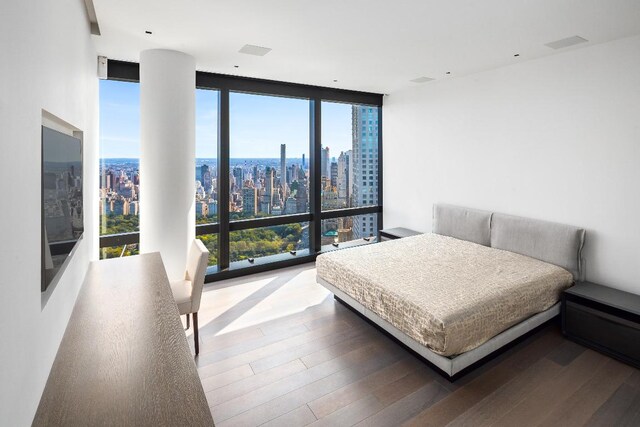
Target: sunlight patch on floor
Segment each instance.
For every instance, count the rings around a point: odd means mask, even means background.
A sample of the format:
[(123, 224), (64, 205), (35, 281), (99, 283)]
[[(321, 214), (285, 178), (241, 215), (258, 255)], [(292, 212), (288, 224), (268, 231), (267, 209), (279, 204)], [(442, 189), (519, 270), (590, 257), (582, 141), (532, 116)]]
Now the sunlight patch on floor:
[(217, 336), (247, 328), (260, 326), (260, 324), (295, 314), (322, 303), (331, 293), (316, 283), (316, 270), (313, 264), (283, 269), (273, 272), (256, 274), (251, 276), (223, 281), (205, 288), (202, 296), (201, 307), (206, 309), (199, 312), (201, 327), (213, 322), (221, 324), (221, 328), (215, 335)]

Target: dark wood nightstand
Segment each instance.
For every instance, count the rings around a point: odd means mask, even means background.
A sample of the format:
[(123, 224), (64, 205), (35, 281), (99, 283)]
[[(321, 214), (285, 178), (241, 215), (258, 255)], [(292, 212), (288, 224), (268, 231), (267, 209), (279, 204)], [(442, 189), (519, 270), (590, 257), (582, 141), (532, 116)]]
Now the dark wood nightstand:
[(384, 229), (379, 231), (380, 237), (380, 241), (392, 240), (418, 235), (423, 233), (408, 229), (406, 228), (399, 227), (395, 228)]
[(579, 282), (564, 292), (562, 296), (562, 331), (569, 339), (604, 353), (636, 367), (640, 368), (640, 296), (589, 282)]

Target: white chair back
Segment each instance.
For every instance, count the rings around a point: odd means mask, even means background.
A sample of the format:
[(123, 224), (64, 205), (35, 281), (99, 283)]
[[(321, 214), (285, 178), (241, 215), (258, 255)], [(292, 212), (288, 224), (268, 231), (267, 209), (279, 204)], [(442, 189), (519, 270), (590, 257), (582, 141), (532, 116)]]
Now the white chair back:
[(191, 281), (192, 287), (191, 299), (192, 303), (192, 308), (191, 312), (194, 313), (199, 311), (200, 304), (206, 271), (208, 264), (209, 251), (199, 239), (194, 239), (189, 251), (187, 264), (186, 279), (187, 280)]

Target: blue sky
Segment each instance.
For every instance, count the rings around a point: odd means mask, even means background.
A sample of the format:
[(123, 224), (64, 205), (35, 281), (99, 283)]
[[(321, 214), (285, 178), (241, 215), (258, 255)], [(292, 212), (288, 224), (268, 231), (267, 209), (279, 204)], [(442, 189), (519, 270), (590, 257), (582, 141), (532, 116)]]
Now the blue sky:
[[(235, 93), (230, 94), (230, 153), (232, 158), (278, 158), (280, 154), (280, 143), (287, 143), (287, 158), (300, 158), (303, 152), (308, 159), (309, 118), (309, 106), (307, 100)], [(140, 138), (139, 84), (101, 79), (100, 84), (100, 158), (139, 158)], [(215, 158), (217, 149), (217, 112), (218, 92), (208, 90), (196, 90), (196, 158)], [(323, 101), (322, 107), (323, 123), (323, 146), (330, 146), (330, 157), (337, 157), (340, 152), (351, 149), (351, 105)]]

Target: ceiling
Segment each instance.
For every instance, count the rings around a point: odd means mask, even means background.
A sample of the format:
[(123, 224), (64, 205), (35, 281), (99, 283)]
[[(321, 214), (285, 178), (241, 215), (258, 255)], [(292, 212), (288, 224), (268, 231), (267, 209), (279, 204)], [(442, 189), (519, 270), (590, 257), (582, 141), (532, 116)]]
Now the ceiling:
[[(390, 94), (398, 89), (420, 85), (409, 81), (423, 76), (438, 79), (452, 78), (629, 36), (640, 34), (640, 1), (634, 0), (278, 0), (93, 0), (102, 36), (94, 36), (99, 55), (115, 59), (138, 62), (141, 50), (156, 48), (178, 49), (195, 57), (198, 70), (331, 87)], [(549, 48), (544, 44), (576, 35), (586, 38), (589, 42), (557, 50)], [(238, 52), (246, 43), (273, 49), (263, 57)]]

